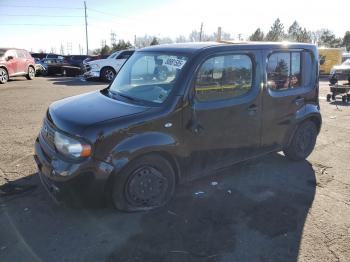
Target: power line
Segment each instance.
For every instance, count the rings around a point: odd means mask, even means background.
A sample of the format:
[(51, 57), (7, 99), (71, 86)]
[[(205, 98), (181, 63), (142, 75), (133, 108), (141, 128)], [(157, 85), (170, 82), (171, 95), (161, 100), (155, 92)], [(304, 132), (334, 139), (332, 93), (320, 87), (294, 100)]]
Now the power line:
[(107, 15), (117, 17), (113, 14), (109, 13), (102, 11), (101, 11), (94, 9), (88, 8), (88, 10), (99, 13)]
[(77, 7), (71, 7), (55, 6), (37, 6), (29, 5), (31, 6), (21, 5), (2, 5), (1, 7), (18, 8), (34, 8), (51, 9), (83, 9), (85, 8)]
[(46, 27), (55, 26), (75, 26), (79, 25), (77, 26), (82, 26), (82, 24), (77, 25), (65, 24), (0, 24), (0, 26), (48, 26)]
[(85, 16), (71, 15), (39, 15), (35, 14), (31, 15), (32, 14), (25, 15), (19, 14), (21, 15), (15, 14), (0, 14), (0, 16), (6, 16), (23, 17), (53, 17), (55, 18), (60, 17), (64, 18), (63, 17), (67, 18), (68, 17), (83, 17)]

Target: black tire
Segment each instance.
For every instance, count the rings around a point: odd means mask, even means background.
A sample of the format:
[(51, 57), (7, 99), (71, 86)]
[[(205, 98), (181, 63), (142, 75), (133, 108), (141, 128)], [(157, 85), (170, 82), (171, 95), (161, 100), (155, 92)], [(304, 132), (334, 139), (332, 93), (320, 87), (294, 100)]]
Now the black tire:
[(285, 156), (292, 160), (296, 161), (305, 160), (312, 152), (315, 146), (318, 132), (316, 124), (312, 121), (306, 120), (299, 125), (293, 136), (292, 140), (288, 146), (283, 150)]
[(331, 99), (331, 95), (329, 94), (327, 94), (327, 100), (329, 103)]
[(4, 68), (0, 68), (0, 84), (4, 84), (8, 81), (9, 77), (7, 72)]
[(28, 72), (26, 76), (27, 79), (29, 80), (33, 80), (35, 77), (35, 68), (31, 66), (28, 67)]
[(343, 96), (342, 97), (342, 102), (344, 102), (344, 104), (347, 100), (347, 96), (345, 95)]
[(114, 69), (110, 67), (104, 67), (106, 68), (102, 68), (100, 75), (100, 77), (103, 81), (108, 82), (112, 82), (114, 79), (116, 75), (116, 73)]
[(175, 173), (170, 163), (162, 157), (154, 154), (150, 154), (141, 157), (135, 160), (126, 167), (123, 171), (119, 173), (114, 181), (112, 191), (112, 200), (114, 205), (118, 210), (125, 211), (141, 211), (153, 209), (165, 205), (173, 196), (175, 189)]

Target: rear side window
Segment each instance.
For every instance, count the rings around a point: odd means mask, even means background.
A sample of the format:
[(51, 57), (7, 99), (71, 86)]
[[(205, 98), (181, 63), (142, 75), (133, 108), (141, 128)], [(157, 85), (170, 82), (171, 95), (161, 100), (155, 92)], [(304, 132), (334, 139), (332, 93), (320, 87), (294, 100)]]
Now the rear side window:
[(310, 85), (311, 81), (312, 63), (311, 53), (304, 51), (298, 52), (280, 52), (274, 53), (270, 56), (268, 60), (267, 71), (267, 84), (270, 89), (279, 90), (287, 90), (292, 88), (296, 88), (304, 86)]
[(20, 50), (16, 50), (17, 56), (19, 58), (26, 58), (26, 55), (24, 51)]
[(231, 99), (248, 93), (252, 89), (253, 73), (252, 59), (247, 55), (226, 55), (222, 56), (216, 56), (208, 59), (202, 64), (197, 74), (195, 82), (195, 92), (196, 98), (200, 101), (213, 101)]

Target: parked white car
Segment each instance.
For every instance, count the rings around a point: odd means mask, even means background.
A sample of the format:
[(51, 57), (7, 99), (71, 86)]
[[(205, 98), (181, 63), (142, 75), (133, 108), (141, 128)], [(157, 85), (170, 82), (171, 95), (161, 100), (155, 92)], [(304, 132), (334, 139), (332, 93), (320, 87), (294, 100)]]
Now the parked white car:
[(104, 81), (111, 82), (115, 77), (118, 72), (123, 65), (134, 52), (134, 50), (122, 50), (111, 54), (110, 56), (105, 59), (94, 60), (84, 65), (84, 79), (94, 78), (98, 78)]

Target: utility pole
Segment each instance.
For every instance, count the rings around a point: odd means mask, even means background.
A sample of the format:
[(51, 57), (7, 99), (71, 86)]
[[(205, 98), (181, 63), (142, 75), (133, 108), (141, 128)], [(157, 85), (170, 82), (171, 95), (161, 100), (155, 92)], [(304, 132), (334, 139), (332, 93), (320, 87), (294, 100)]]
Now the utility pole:
[(221, 40), (221, 31), (222, 33), (221, 27), (218, 27), (217, 37), (217, 41), (220, 42)]
[(202, 22), (200, 28), (200, 32), (199, 39), (200, 43), (202, 40), (203, 26), (203, 22)]
[(114, 44), (115, 46), (116, 42), (116, 33), (112, 31), (111, 32), (111, 40), (110, 38), (111, 42), (111, 46), (112, 48)]
[(86, 1), (84, 1), (84, 5), (85, 17), (85, 25), (86, 41), (86, 53), (88, 56), (88, 49), (89, 51), (88, 46), (88, 36), (87, 21), (87, 12)]
[(72, 42), (67, 42), (67, 54), (70, 55), (72, 54)]

